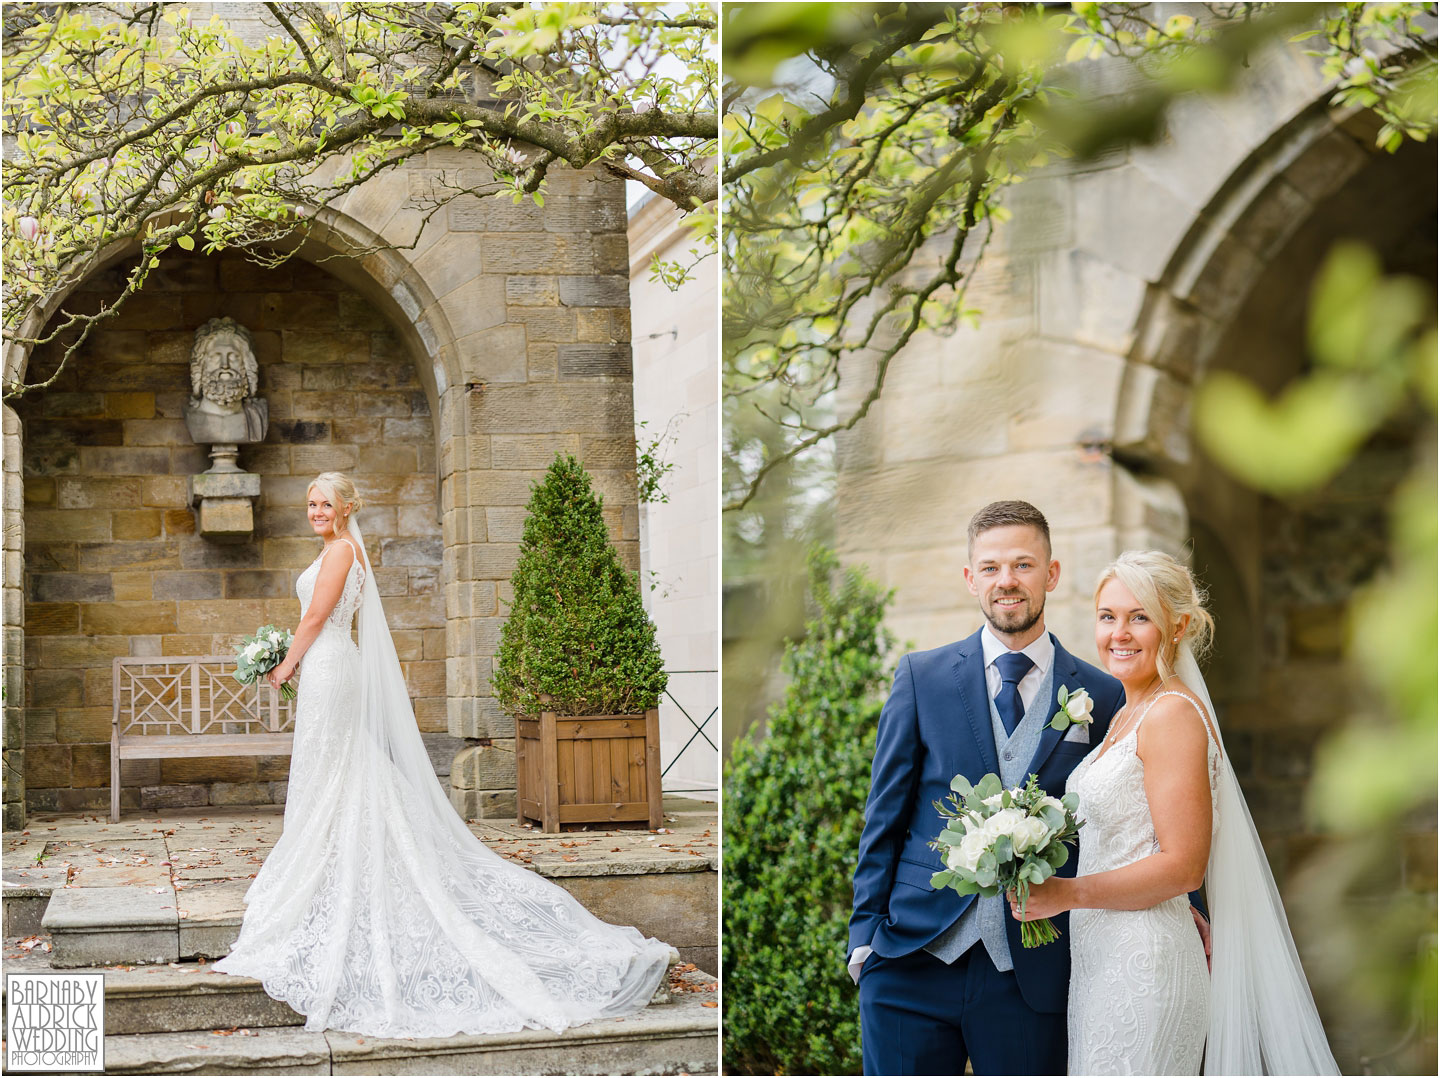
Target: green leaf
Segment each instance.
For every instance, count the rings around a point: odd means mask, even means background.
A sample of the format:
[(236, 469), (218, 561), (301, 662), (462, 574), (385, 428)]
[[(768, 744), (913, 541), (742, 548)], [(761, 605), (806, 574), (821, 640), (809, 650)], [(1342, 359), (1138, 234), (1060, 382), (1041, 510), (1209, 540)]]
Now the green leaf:
[(957, 774), (950, 782), (950, 789), (964, 798), (968, 798), (973, 791), (973, 786), (964, 775)]
[(1389, 411), (1398, 389), (1361, 383), (1349, 378), (1321, 374), (1291, 384), (1275, 402), (1268, 401), (1251, 381), (1228, 371), (1215, 371), (1201, 384), (1195, 398), (1195, 425), (1198, 436), (1213, 459), (1233, 475), (1252, 486), (1283, 497), (1310, 490), (1333, 477)]
[(181, 235), (175, 240), (178, 246), (187, 251), (193, 251), (195, 247), (195, 242), (193, 238), (187, 235)]

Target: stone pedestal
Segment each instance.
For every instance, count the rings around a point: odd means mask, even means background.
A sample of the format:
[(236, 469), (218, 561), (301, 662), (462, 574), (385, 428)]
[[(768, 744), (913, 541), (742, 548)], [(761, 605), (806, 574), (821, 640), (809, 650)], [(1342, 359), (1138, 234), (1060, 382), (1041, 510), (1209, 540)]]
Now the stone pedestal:
[(250, 539), (254, 532), (254, 503), (261, 490), (260, 475), (238, 472), (208, 472), (192, 476), (190, 482), (190, 504), (195, 507), (198, 532), (202, 537), (222, 542), (240, 542)]

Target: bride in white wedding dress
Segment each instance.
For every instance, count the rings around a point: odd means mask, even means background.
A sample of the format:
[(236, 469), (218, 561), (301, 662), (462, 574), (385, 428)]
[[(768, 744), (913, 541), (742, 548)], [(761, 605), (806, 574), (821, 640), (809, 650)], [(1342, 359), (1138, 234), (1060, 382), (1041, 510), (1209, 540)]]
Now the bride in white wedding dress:
[[(306, 1015), (306, 1030), (336, 1029), (380, 1037), (433, 1037), (544, 1028), (556, 1031), (598, 1018), (627, 1014), (647, 1006), (674, 953), (668, 945), (595, 918), (564, 890), (495, 854), (474, 837), (445, 798), (423, 747), (355, 516), (362, 503), (349, 478), (324, 472), (307, 492), (309, 520), (325, 547), (296, 582), (303, 613), (290, 652), (270, 676), (276, 686), (291, 677), (303, 657), (283, 832), (246, 895), (247, 910), (237, 943), (215, 970), (260, 979), (267, 993)], [(360, 644), (352, 643), (350, 625), (358, 611)]]
[[(1206, 1074), (1338, 1074), (1293, 943), (1272, 876), (1213, 719), (1214, 710), (1194, 656), (1207, 646), (1214, 625), (1187, 567), (1162, 551), (1126, 552), (1102, 572), (1096, 590), (1096, 640), (1103, 665), (1125, 685), (1127, 703), (1112, 719), (1107, 735), (1071, 773), (1066, 789), (1078, 793), (1082, 829), (1076, 878), (1056, 878), (1030, 890), (1026, 920), (1071, 911), (1070, 934), (1072, 964), (1068, 1009), (1068, 1072), (1073, 1075), (1199, 1074), (1203, 1054)], [(1186, 897), (1204, 879), (1211, 910), (1211, 969)]]

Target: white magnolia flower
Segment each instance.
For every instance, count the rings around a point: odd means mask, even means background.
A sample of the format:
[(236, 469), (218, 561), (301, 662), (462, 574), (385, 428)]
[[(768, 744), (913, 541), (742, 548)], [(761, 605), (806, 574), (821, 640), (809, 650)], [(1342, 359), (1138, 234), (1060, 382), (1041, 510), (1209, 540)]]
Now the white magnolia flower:
[(1064, 708), (1072, 723), (1088, 725), (1092, 720), (1092, 714), (1094, 705), (1086, 690), (1082, 688), (1071, 694), (1067, 698)]

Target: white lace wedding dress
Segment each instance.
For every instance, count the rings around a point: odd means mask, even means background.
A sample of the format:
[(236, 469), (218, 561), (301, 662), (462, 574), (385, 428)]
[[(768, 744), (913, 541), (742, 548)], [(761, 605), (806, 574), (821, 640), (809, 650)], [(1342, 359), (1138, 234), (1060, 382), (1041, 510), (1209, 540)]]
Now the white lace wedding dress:
[[(1144, 910), (1074, 909), (1070, 915), (1071, 974), (1068, 1007), (1068, 1072), (1072, 1075), (1198, 1075), (1209, 1026), (1210, 980), (1204, 949), (1184, 894)], [(1067, 789), (1080, 795), (1079, 816), (1085, 820), (1079, 847), (1077, 875), (1095, 874), (1133, 863), (1159, 850), (1145, 790), (1143, 763), (1137, 755), (1138, 730), (1156, 699), (1184, 693), (1163, 692), (1149, 703), (1132, 729), (1101, 755), (1103, 743), (1077, 766), (1067, 780)], [(1213, 829), (1220, 758), (1214, 738), (1207, 738)]]
[[(546, 1028), (556, 1031), (597, 1018), (629, 1013), (646, 1006), (669, 964), (673, 949), (632, 929), (600, 922), (565, 891), (523, 867), (508, 863), (475, 839), (446, 799), (425, 755), (373, 581), (357, 555), (335, 609), (302, 659), (294, 745), (282, 835), (247, 893), (244, 923), (232, 951), (214, 969), (260, 979), (267, 993), (306, 1015), (306, 1030), (337, 1029), (379, 1037), (429, 1037)], [(303, 612), (310, 604), (324, 552), (296, 581)], [(350, 625), (361, 609), (361, 650), (352, 642)]]

